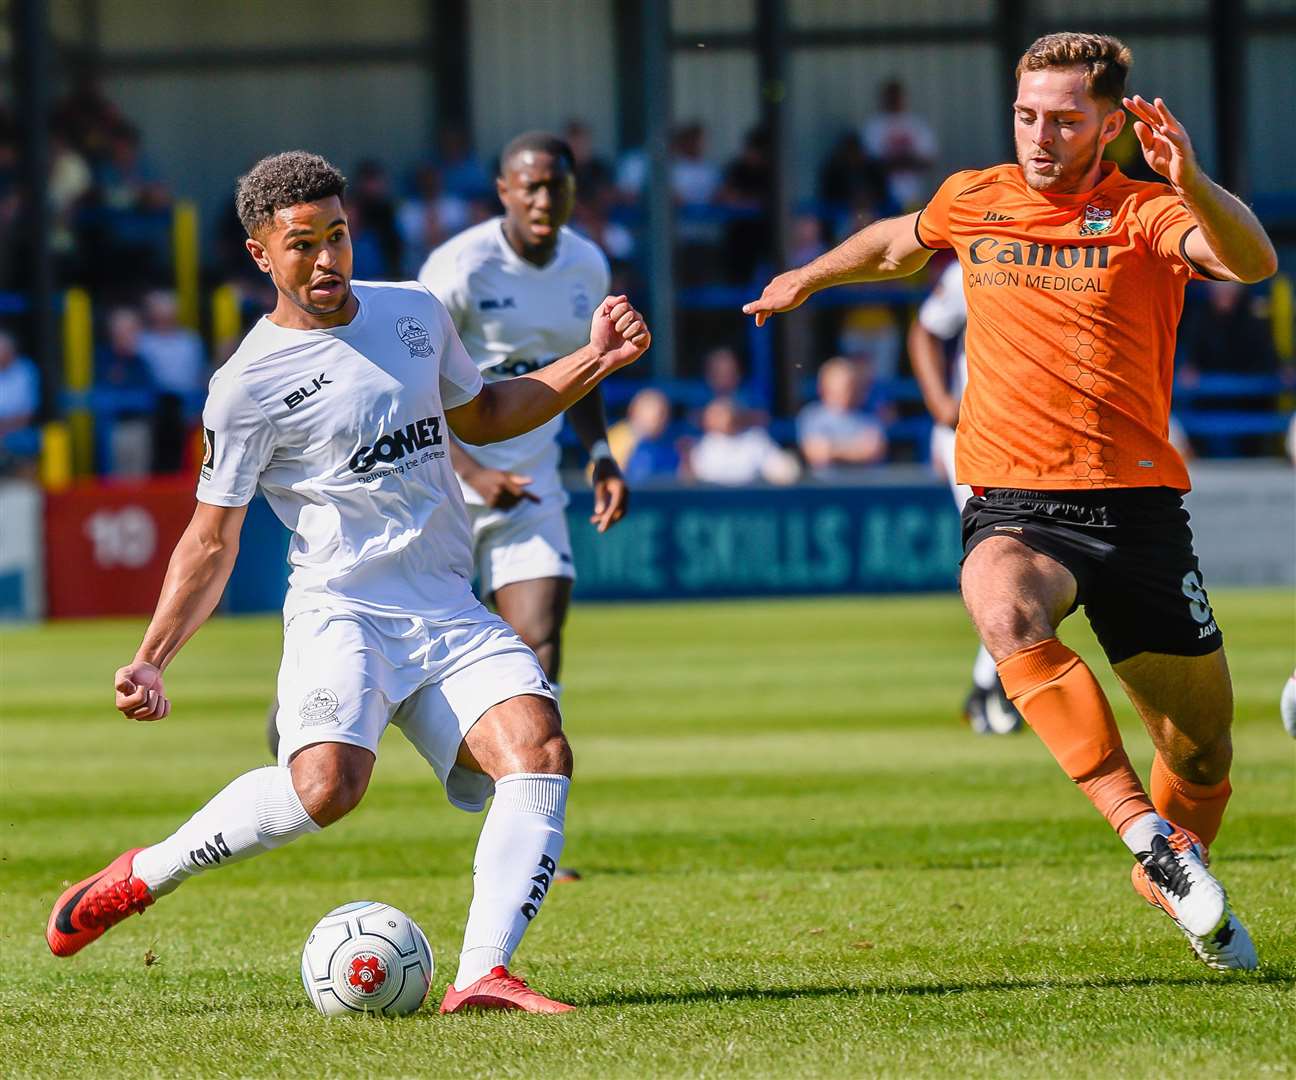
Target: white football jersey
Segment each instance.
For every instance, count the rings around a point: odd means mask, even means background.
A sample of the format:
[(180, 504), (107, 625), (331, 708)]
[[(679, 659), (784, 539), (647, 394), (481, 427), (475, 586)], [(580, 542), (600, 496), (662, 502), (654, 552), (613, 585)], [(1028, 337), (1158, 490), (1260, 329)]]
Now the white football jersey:
[[(597, 245), (566, 227), (561, 229), (555, 253), (549, 264), (540, 268), (516, 255), (503, 234), (503, 218), (494, 218), (464, 231), (429, 254), (418, 279), (447, 307), (466, 349), (487, 381), (499, 381), (536, 370), (588, 344), (592, 312), (607, 294), (611, 275), (606, 257)], [(533, 478), (530, 490), (539, 497), (563, 496), (558, 473), (560, 454), (556, 439), (563, 423), (561, 415), (531, 432), (488, 446), (465, 446), (471, 456), (488, 467), (524, 474)], [(463, 484), (465, 501), (481, 504), (480, 494)]]
[[(946, 268), (933, 291), (919, 308), (918, 319), (923, 328), (943, 340), (952, 340), (963, 333), (967, 322), (967, 308), (960, 263), (954, 261)], [(961, 397), (967, 381), (967, 362), (962, 340), (960, 340), (951, 380), (951, 392), (956, 400)]]
[(306, 610), (338, 608), (382, 616), (413, 615), (441, 622), (467, 617), (479, 607), (471, 590), (472, 556), (467, 515), (447, 451), (446, 410), (468, 403), (482, 390), (482, 377), (461, 344), (445, 308), (421, 284), (351, 283), (360, 307), (351, 323), (326, 330), (285, 329), (262, 317), (226, 364), (212, 377), (203, 416), (206, 444), (197, 498), (217, 506), (245, 506), (259, 485), (277, 516), (293, 533), (289, 556), (291, 573), (284, 618)]

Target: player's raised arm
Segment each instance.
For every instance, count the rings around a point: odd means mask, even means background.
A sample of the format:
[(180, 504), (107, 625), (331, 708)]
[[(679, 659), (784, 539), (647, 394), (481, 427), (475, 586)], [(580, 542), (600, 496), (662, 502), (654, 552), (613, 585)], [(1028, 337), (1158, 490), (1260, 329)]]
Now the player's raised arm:
[(762, 326), (771, 315), (796, 308), (817, 291), (836, 285), (908, 276), (925, 265), (933, 252), (919, 243), (916, 231), (917, 212), (876, 222), (854, 234), (835, 248), (806, 265), (780, 274), (768, 284), (759, 298), (742, 306), (743, 313), (755, 316), (757, 326)]
[(238, 551), (239, 537), (247, 506), (225, 507), (200, 503), (172, 554), (155, 612), (134, 660), (115, 673), (116, 708), (131, 720), (154, 720), (164, 718), (171, 709), (163, 686), (162, 673), (171, 660), (213, 612), (228, 582)]
[(533, 373), (486, 385), (470, 402), (446, 411), (446, 418), (456, 438), (477, 445), (509, 439), (537, 427), (570, 408), (609, 375), (635, 361), (646, 352), (652, 340), (644, 320), (624, 296), (610, 296), (598, 305), (592, 320), (590, 344)]
[(1188, 132), (1159, 97), (1150, 102), (1138, 95), (1124, 99), (1124, 104), (1136, 118), (1134, 128), (1148, 165), (1174, 187), (1199, 227), (1184, 240), (1184, 253), (1195, 265), (1217, 277), (1248, 283), (1259, 282), (1275, 274), (1278, 266), (1275, 249), (1259, 220), (1241, 200), (1211, 180), (1197, 162)]

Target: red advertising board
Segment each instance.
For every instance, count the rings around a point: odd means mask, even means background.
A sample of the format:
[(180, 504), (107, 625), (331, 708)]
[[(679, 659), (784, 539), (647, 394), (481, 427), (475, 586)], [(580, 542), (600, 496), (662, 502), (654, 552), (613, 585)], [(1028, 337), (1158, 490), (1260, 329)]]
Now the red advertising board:
[(133, 484), (87, 484), (45, 497), (47, 608), (49, 617), (70, 617), (150, 614), (154, 607), (171, 553), (192, 515), (195, 501), (193, 480), (188, 478)]

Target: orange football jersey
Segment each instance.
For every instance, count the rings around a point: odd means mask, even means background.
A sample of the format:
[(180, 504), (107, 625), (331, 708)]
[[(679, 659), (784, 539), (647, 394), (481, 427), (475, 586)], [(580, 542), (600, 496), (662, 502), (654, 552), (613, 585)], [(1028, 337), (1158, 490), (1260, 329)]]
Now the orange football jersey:
[(1016, 164), (959, 172), (947, 179), (916, 221), (917, 240), (929, 249), (954, 249), (961, 264), (968, 309), (966, 340), (968, 375), (957, 432), (956, 471), (959, 482), (980, 487), (1055, 489), (1162, 486), (1184, 491), (1190, 487), (1186, 466), (1168, 439), (1175, 339), (1188, 278), (1206, 275), (1186, 254), (1185, 240), (1197, 223), (1181, 200), (1168, 185), (1129, 180), (1112, 163), (1103, 163), (1100, 184), (1085, 194), (1051, 196), (1030, 189)]

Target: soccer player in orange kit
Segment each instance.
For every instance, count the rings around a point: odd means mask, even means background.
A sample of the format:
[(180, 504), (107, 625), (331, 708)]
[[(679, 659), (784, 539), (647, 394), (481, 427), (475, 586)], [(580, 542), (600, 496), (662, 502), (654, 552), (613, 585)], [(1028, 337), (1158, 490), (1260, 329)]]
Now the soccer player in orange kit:
[[(1007, 694), (1056, 759), (1134, 853), (1134, 888), (1176, 922), (1201, 960), (1215, 969), (1252, 969), (1258, 964), (1252, 942), (1207, 863), (1230, 793), (1232, 690), (1222, 642), (1205, 590), (1181, 496), (1189, 488), (1188, 471), (1167, 438), (1175, 334), (1189, 277), (1257, 282), (1276, 271), (1274, 247), (1251, 211), (1202, 172), (1186, 131), (1162, 100), (1124, 97), (1131, 51), (1113, 37), (1061, 32), (1038, 39), (1019, 60), (1013, 115), (1017, 163), (955, 173), (922, 211), (871, 225), (812, 263), (777, 276), (745, 310), (760, 324), (830, 285), (911, 275), (938, 249), (954, 249), (965, 275), (969, 379), (960, 414), (956, 452), (957, 479), (975, 490), (963, 513), (962, 596), (980, 636), (994, 657)], [(1059, 624), (1081, 604), (1122, 686), (1144, 722), (1156, 749), (1149, 793), (1131, 766), (1107, 700), (1089, 667), (1055, 637)], [(1147, 162), (1167, 183), (1133, 182), (1101, 158), (1126, 121), (1125, 103)]]

